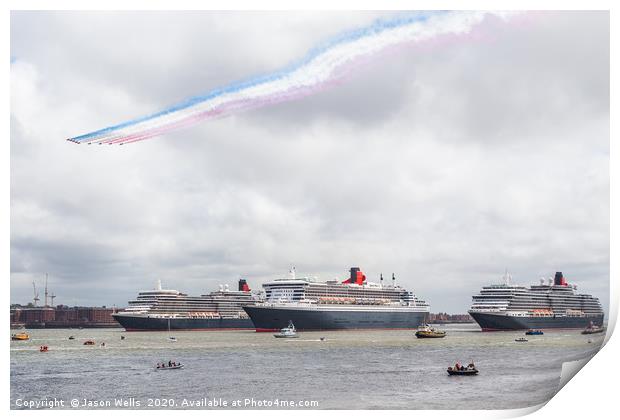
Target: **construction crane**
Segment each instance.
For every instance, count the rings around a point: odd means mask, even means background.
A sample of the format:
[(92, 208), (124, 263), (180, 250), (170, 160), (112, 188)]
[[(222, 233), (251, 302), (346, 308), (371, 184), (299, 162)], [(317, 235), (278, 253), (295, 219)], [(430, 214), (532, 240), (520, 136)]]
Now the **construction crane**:
[(34, 280), (33, 279), (32, 285), (33, 283), (34, 296), (33, 300), (35, 308), (40, 300), (38, 292), (37, 293), (36, 284)]
[(44, 299), (44, 307), (47, 307), (48, 305), (48, 273), (45, 273), (45, 280)]
[(51, 305), (53, 308), (54, 304), (54, 298), (56, 298), (56, 294), (55, 296), (54, 292), (51, 292), (50, 299), (51, 297)]

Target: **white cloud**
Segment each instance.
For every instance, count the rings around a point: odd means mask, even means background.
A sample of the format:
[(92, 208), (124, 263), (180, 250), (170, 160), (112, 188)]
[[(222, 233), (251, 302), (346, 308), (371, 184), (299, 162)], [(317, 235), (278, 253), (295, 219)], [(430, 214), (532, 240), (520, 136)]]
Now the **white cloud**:
[[(17, 12), (12, 14), (12, 63), (11, 202), (12, 301), (28, 301), (31, 280), (49, 271), (59, 302), (121, 305), (160, 276), (166, 286), (200, 294), (244, 275), (255, 286), (294, 265), (301, 271), (327, 278), (344, 277), (349, 266), (360, 265), (373, 278), (396, 271), (400, 281), (431, 302), (433, 309), (464, 313), (474, 292), (509, 268), (523, 285), (561, 269), (583, 289), (607, 300), (609, 281), (609, 22), (607, 13), (541, 13), (519, 24), (506, 25), (491, 19), (474, 36), (401, 51), (359, 69), (345, 84), (312, 97), (218, 120), (145, 142), (120, 147), (75, 145), (62, 139), (143, 114), (223, 84), (279, 68), (330, 36), (371, 21), (376, 15), (367, 13), (294, 14), (176, 13), (61, 13)], [(577, 19), (582, 31), (571, 29)]]

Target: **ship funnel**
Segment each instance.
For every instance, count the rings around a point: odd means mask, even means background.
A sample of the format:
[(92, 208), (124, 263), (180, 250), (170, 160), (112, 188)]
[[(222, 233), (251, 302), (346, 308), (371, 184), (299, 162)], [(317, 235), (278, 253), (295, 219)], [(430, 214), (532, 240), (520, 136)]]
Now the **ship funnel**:
[(556, 272), (554, 280), (554, 285), (559, 285), (566, 286), (567, 284), (563, 275), (562, 272)]
[(359, 267), (351, 267), (350, 270), (350, 275), (351, 283), (355, 283), (357, 279), (357, 274), (360, 270)]
[(240, 279), (238, 285), (238, 291), (248, 292), (251, 290), (246, 280), (247, 279)]
[(366, 281), (366, 276), (360, 271), (359, 267), (351, 267), (350, 270), (350, 278), (344, 281), (343, 283), (357, 284), (361, 285), (362, 284)]

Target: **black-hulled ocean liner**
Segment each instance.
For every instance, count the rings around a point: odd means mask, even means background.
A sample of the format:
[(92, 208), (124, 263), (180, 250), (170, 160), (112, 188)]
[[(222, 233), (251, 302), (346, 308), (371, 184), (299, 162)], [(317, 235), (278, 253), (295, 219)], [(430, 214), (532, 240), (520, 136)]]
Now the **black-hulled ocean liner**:
[(121, 312), (114, 313), (113, 317), (128, 331), (177, 330), (245, 329), (253, 329), (254, 325), (243, 309), (242, 305), (251, 305), (258, 301), (259, 297), (250, 290), (246, 281), (242, 279), (239, 283), (238, 291), (229, 290), (228, 285), (220, 287), (218, 291), (204, 295), (192, 297), (178, 291), (162, 289), (159, 280), (155, 289), (147, 291), (140, 291), (136, 299), (129, 302), (129, 306)]
[(342, 282), (336, 280), (320, 282), (307, 277), (297, 278), (293, 269), (289, 278), (275, 280), (262, 284), (265, 291), (265, 302), (243, 307), (253, 321), (257, 331), (274, 331), (286, 327), (291, 320), (298, 330), (370, 329), (413, 329), (424, 323), (429, 313), (429, 305), (419, 299), (411, 292), (395, 284), (387, 285), (367, 282), (365, 275), (356, 267), (350, 269), (350, 278)]
[(527, 287), (510, 284), (510, 277), (507, 273), (502, 284), (492, 285), (483, 287), (479, 294), (473, 297), (473, 301), (469, 313), (484, 331), (553, 328), (582, 329), (591, 324), (602, 326), (604, 315), (599, 299), (587, 294), (576, 294), (576, 285), (568, 284), (561, 272), (556, 272), (555, 278), (541, 279), (540, 284)]

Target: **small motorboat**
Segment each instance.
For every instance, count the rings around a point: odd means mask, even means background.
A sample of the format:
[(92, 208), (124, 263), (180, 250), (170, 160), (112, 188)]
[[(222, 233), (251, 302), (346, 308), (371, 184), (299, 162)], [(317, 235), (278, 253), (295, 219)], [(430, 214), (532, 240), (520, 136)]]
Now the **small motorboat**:
[(603, 326), (599, 326), (595, 325), (591, 322), (590, 322), (589, 326), (580, 333), (583, 334), (591, 334), (600, 333), (605, 331), (605, 329)]
[(544, 334), (542, 330), (538, 330), (530, 329), (524, 333), (526, 334), (524, 335), (542, 335)]
[(122, 340), (126, 339), (125, 338), (125, 336), (121, 335), (120, 338)]
[(25, 332), (21, 332), (14, 334), (11, 336), (11, 340), (16, 341), (22, 341), (29, 340), (30, 338), (29, 334)]
[(40, 347), (39, 351), (42, 352), (48, 352), (48, 346), (47, 346), (43, 345), (45, 346), (40, 346)]
[(105, 342), (103, 342), (99, 345), (102, 347), (105, 347), (106, 346)]
[(87, 340), (82, 344), (85, 345), (95, 345), (95, 341), (93, 340)]
[(73, 336), (69, 336), (68, 338), (69, 340), (73, 340), (76, 338)]
[(157, 370), (168, 370), (179, 369), (183, 368), (184, 365), (179, 363), (180, 364), (173, 364), (172, 366), (166, 365), (158, 365), (154, 368)]
[(281, 329), (279, 333), (274, 334), (274, 337), (279, 338), (297, 338), (299, 337), (297, 333), (294, 325), (292, 321), (289, 321), (289, 323), (287, 327)]
[(447, 372), (450, 376), (455, 375), (468, 376), (477, 375), (479, 372), (475, 366), (473, 362), (466, 366), (462, 366), (457, 363), (454, 367), (448, 367)]
[(415, 334), (416, 338), (442, 338), (446, 336), (446, 332), (438, 330), (433, 327), (427, 324), (419, 326)]
[(518, 337), (520, 338), (516, 338), (515, 341), (516, 342), (528, 342), (528, 340), (527, 339), (523, 337)]
[(325, 341), (325, 337), (320, 337), (320, 341)]

